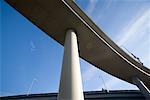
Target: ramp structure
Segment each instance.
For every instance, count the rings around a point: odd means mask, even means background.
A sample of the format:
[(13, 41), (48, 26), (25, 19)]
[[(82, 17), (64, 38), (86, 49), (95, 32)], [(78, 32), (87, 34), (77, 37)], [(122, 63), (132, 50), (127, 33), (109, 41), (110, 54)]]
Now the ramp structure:
[[(120, 90), (121, 91), (111, 91), (108, 93), (107, 93), (103, 91), (92, 91), (84, 92), (84, 94), (85, 100), (106, 100), (104, 99), (109, 100), (146, 100), (141, 92), (137, 90), (124, 91)], [(57, 93), (46, 93), (44, 94), (31, 94), (27, 96), (28, 95), (23, 95), (11, 96), (1, 97), (0, 99), (5, 100), (57, 100)]]
[[(34, 24), (42, 30), (47, 34), (65, 47), (69, 53), (64, 53), (64, 56), (68, 56), (63, 58), (65, 60), (69, 59), (66, 57), (69, 57), (73, 60), (69, 60), (69, 62), (73, 62), (78, 60), (78, 57), (72, 55), (76, 52), (79, 51), (79, 56), (96, 67), (101, 69), (110, 74), (118, 78), (133, 84), (137, 85), (141, 90), (142, 91), (147, 91), (142, 93), (144, 93), (149, 96), (150, 82), (150, 70), (140, 63), (136, 61), (126, 53), (113, 42), (100, 28), (96, 26), (94, 22), (80, 9), (74, 1), (70, 0), (6, 0), (7, 2), (24, 16), (27, 18)], [(74, 40), (78, 43), (78, 47), (74, 52), (71, 48), (73, 44), (74, 46), (74, 42), (68, 47), (68, 43), (65, 42), (69, 40), (65, 40), (66, 34), (70, 29), (76, 34), (77, 40)], [(71, 72), (77, 71), (77, 73), (80, 73), (80, 70), (77, 70), (76, 67), (72, 67), (74, 63), (69, 63), (65, 66), (69, 66), (67, 68), (62, 67), (62, 73), (66, 72), (66, 69), (70, 68)], [(69, 81), (62, 81), (63, 83), (65, 82), (71, 84), (71, 86), (75, 86), (73, 85), (72, 85), (73, 80), (77, 74), (70, 73), (66, 75), (70, 75), (74, 78), (73, 79), (69, 77)], [(75, 90), (72, 94), (76, 94), (76, 90)], [(64, 80), (65, 74), (64, 77), (60, 80)], [(63, 86), (60, 86), (64, 88), (65, 83)], [(80, 91), (77, 90), (78, 92), (82, 92), (82, 90)], [(75, 39), (73, 38), (68, 38), (71, 39)], [(61, 92), (61, 88), (60, 89)]]

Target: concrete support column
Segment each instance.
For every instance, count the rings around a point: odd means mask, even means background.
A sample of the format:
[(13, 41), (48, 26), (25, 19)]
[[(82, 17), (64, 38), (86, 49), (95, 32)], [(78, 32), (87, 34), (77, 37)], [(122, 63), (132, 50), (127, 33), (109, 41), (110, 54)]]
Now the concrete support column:
[(135, 77), (133, 79), (133, 83), (138, 87), (144, 96), (145, 96), (146, 100), (150, 100), (150, 91), (139, 78)]
[(82, 87), (82, 82), (80, 69), (79, 56), (78, 51), (77, 38), (75, 32), (72, 30), (68, 30), (66, 34), (65, 42), (64, 47), (64, 53), (62, 66), (61, 75), (60, 84), (59, 89), (58, 100), (84, 100), (83, 92)]

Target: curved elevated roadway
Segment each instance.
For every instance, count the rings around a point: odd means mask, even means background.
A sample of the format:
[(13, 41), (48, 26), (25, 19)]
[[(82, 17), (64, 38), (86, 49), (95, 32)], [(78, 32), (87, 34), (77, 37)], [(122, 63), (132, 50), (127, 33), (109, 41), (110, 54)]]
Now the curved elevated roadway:
[(144, 82), (144, 83), (150, 90), (150, 70), (141, 64), (136, 61), (122, 50), (99, 28), (98, 28), (90, 18), (76, 5), (76, 3), (71, 0), (6, 0), (7, 2), (37, 26), (51, 37), (61, 44), (63, 45), (64, 44), (65, 34), (67, 29), (70, 28), (74, 29), (76, 31), (78, 39), (80, 57), (87, 61), (98, 68), (99, 68), (112, 75), (128, 82), (134, 84), (132, 80), (135, 77), (137, 77)]

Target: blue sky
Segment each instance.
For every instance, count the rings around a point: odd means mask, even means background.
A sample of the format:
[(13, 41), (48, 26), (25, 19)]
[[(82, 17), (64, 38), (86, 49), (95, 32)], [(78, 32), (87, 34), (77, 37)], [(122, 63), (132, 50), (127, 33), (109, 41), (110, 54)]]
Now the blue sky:
[[(21, 94), (31, 93), (41, 93), (58, 92), (60, 76), (60, 72), (61, 68), (63, 53), (63, 47), (48, 36), (34, 25), (5, 2), (2, 0), (0, 2), (1, 5), (0, 8), (0, 43), (1, 43), (0, 48), (0, 65), (0, 69), (1, 73), (0, 80), (0, 95), (14, 95)], [(100, 28), (116, 43), (124, 50), (128, 53), (124, 48), (124, 47), (134, 54), (150, 69), (150, 6), (150, 0), (76, 0), (76, 2), (80, 7)], [(128, 90), (137, 89), (137, 87), (114, 77), (98, 69), (81, 59), (80, 60), (81, 68), (83, 85), (84, 91), (100, 90), (105, 87), (101, 78), (102, 76), (104, 80), (106, 85), (107, 90), (118, 90), (122, 89)]]

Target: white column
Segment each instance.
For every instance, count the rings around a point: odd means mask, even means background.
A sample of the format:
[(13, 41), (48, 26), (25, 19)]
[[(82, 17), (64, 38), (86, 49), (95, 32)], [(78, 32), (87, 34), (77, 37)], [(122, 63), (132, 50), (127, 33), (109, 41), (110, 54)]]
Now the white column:
[(77, 38), (75, 32), (72, 30), (68, 30), (66, 34), (65, 42), (64, 47), (64, 53), (62, 66), (61, 75), (59, 90), (58, 96), (58, 100), (84, 100), (83, 92), (82, 87), (82, 82), (80, 69), (79, 56), (78, 51)]

